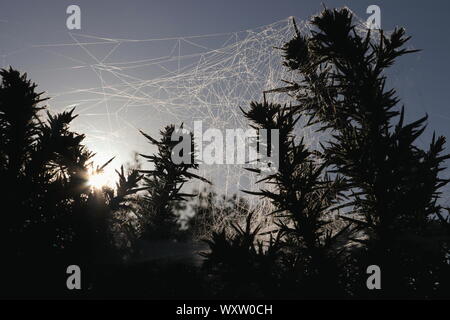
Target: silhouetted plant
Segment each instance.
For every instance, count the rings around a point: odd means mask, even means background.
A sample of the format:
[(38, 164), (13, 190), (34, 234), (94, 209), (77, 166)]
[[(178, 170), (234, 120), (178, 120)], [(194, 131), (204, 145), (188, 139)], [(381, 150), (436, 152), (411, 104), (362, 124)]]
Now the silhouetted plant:
[[(302, 139), (297, 143), (293, 132), (300, 117), (297, 108), (278, 104), (252, 102), (249, 111), (243, 113), (252, 122), (252, 126), (257, 129), (276, 129), (279, 133), (279, 165), (276, 172), (261, 178), (258, 182), (266, 182), (271, 188), (255, 192), (245, 192), (272, 200), (275, 209), (272, 213), (277, 219), (280, 234), (285, 243), (286, 253), (293, 256), (286, 260), (292, 262), (286, 265), (288, 273), (295, 276), (290, 282), (298, 282), (298, 295), (311, 296), (335, 296), (343, 293), (339, 291), (339, 277), (338, 258), (341, 252), (336, 248), (336, 240), (340, 233), (325, 227), (333, 221), (333, 208), (341, 196), (342, 181), (337, 175), (332, 180), (326, 173), (326, 163), (320, 163), (318, 158), (307, 149)], [(249, 169), (261, 175), (261, 169)]]
[[(100, 254), (104, 256), (114, 251), (111, 230), (111, 223), (115, 212), (135, 189), (139, 177), (137, 173), (132, 173), (126, 178), (122, 176), (117, 193), (93, 189), (87, 183), (93, 155), (82, 143), (85, 136), (68, 130), (70, 123), (77, 117), (73, 115), (74, 109), (54, 115), (47, 112), (47, 120), (42, 120), (40, 113), (46, 107), (38, 105), (45, 100), (40, 93), (35, 93), (36, 85), (14, 69), (0, 71), (2, 79), (0, 87), (0, 134), (1, 138), (0, 151), (0, 199), (3, 215), (0, 227), (0, 245), (3, 257), (1, 268), (6, 279), (2, 287), (2, 294), (31, 296), (61, 293), (65, 288), (64, 272), (68, 265), (75, 263), (83, 267), (87, 286), (95, 270), (94, 265), (98, 262)], [(96, 169), (100, 172), (107, 164)], [(33, 273), (28, 269), (33, 266)]]
[[(281, 243), (278, 235), (275, 239), (271, 236), (269, 242), (265, 243), (257, 238), (261, 228), (260, 224), (253, 226), (252, 218), (254, 213), (252, 212), (247, 215), (244, 229), (237, 223), (232, 222), (222, 228), (222, 230), (213, 232), (211, 237), (204, 240), (208, 245), (210, 250), (201, 254), (206, 258), (203, 266), (208, 273), (214, 276), (213, 280), (216, 288), (214, 293), (220, 297), (233, 298), (249, 298), (274, 296), (276, 293), (279, 275), (280, 253)], [(233, 230), (225, 230), (230, 227)]]
[(425, 129), (427, 116), (409, 124), (404, 125), (404, 109), (399, 110), (395, 108), (399, 101), (394, 89), (386, 89), (385, 69), (391, 66), (399, 56), (417, 51), (403, 48), (408, 39), (403, 28), (396, 29), (388, 36), (382, 31), (367, 30), (364, 35), (356, 31), (349, 9), (326, 10), (311, 19), (313, 27), (310, 36), (298, 34), (283, 47), (285, 66), (299, 73), (300, 81), (291, 85), (289, 89), (299, 103), (295, 111), (310, 116), (310, 124), (317, 124), (320, 130), (328, 130), (333, 138), (324, 145), (323, 157), (330, 168), (345, 178), (349, 201), (342, 204), (352, 213), (343, 217), (354, 225), (361, 232), (353, 240), (363, 245), (359, 256), (360, 294), (367, 292), (364, 281), (366, 267), (371, 264), (379, 265), (383, 273), (383, 289), (380, 293), (385, 297), (429, 297), (434, 295), (448, 278), (449, 267), (445, 257), (445, 241), (438, 237), (434, 237), (432, 230), (436, 225), (435, 217), (443, 210), (437, 202), (441, 189), (449, 180), (439, 178), (438, 173), (443, 170), (442, 163), (450, 156), (442, 155), (445, 137), (433, 138), (428, 150), (419, 149), (415, 142)]
[[(140, 155), (153, 164), (154, 168), (151, 170), (140, 170), (140, 172), (145, 174), (143, 180), (147, 192), (144, 196), (143, 208), (140, 212), (140, 219), (142, 227), (142, 236), (146, 239), (174, 239), (178, 233), (180, 227), (178, 221), (179, 218), (174, 211), (174, 207), (183, 203), (189, 198), (194, 196), (193, 194), (183, 193), (181, 190), (185, 183), (192, 179), (197, 179), (209, 184), (209, 181), (195, 174), (190, 171), (198, 168), (198, 164), (194, 161), (194, 145), (192, 136), (190, 136), (191, 140), (191, 150), (181, 150), (180, 155), (184, 152), (188, 152), (188, 157), (189, 161), (178, 164), (174, 163), (172, 156), (174, 152), (174, 147), (180, 142), (176, 140), (172, 140), (172, 135), (176, 129), (174, 125), (170, 125), (160, 132), (161, 136), (161, 140), (159, 141), (146, 134), (141, 132), (150, 142), (158, 148), (157, 154), (151, 155)], [(183, 130), (182, 125), (178, 130)], [(183, 138), (187, 139), (189, 137), (185, 136)]]

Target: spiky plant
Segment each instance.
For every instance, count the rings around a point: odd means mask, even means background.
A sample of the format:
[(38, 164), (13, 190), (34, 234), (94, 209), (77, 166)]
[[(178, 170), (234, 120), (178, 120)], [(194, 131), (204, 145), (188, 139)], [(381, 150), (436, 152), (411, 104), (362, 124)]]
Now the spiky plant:
[[(251, 121), (253, 127), (257, 129), (276, 129), (279, 133), (278, 167), (276, 172), (263, 176), (258, 182), (266, 182), (269, 187), (256, 192), (245, 192), (272, 200), (275, 210), (271, 213), (276, 219), (280, 233), (291, 258), (291, 263), (287, 265), (289, 273), (296, 278), (289, 280), (298, 283), (298, 295), (313, 297), (322, 296), (335, 296), (342, 293), (339, 288), (340, 284), (338, 262), (340, 252), (336, 248), (336, 241), (341, 232), (335, 232), (326, 226), (333, 221), (333, 208), (341, 196), (341, 188), (342, 180), (337, 176), (331, 178), (327, 175), (325, 163), (320, 163), (320, 158), (315, 157), (312, 151), (307, 150), (303, 139), (296, 139), (294, 130), (300, 116), (296, 107), (270, 103), (260, 103), (252, 102), (250, 109), (243, 114)], [(262, 176), (261, 169), (248, 168)]]
[(209, 181), (195, 174), (191, 170), (198, 169), (198, 164), (194, 161), (195, 151), (192, 135), (182, 137), (185, 139), (190, 139), (191, 149), (180, 151), (188, 153), (187, 162), (178, 164), (173, 161), (174, 148), (181, 141), (177, 140), (172, 140), (172, 134), (177, 130), (184, 130), (182, 126), (178, 129), (173, 125), (165, 127), (161, 132), (161, 140), (157, 140), (146, 134), (141, 132), (149, 141), (152, 145), (156, 146), (158, 150), (156, 154), (152, 155), (140, 155), (155, 167), (150, 170), (140, 170), (144, 175), (143, 181), (147, 192), (144, 196), (143, 208), (141, 211), (140, 218), (143, 230), (143, 237), (147, 239), (170, 239), (176, 237), (179, 229), (178, 217), (174, 211), (175, 206), (184, 202), (195, 195), (186, 193), (181, 191), (185, 183), (192, 179), (197, 179), (209, 184)]
[(271, 236), (267, 244), (257, 238), (261, 228), (261, 224), (255, 223), (253, 217), (254, 212), (250, 212), (246, 217), (244, 228), (238, 222), (229, 222), (220, 231), (214, 231), (210, 237), (205, 240), (209, 247), (209, 251), (201, 253), (205, 260), (203, 267), (208, 273), (212, 275), (215, 283), (215, 290), (214, 294), (220, 297), (235, 298), (276, 297), (279, 293), (278, 289), (279, 279), (280, 252), (282, 245), (279, 234), (275, 237)]
[(381, 31), (357, 32), (351, 11), (345, 9), (326, 10), (311, 19), (312, 28), (311, 35), (302, 35), (297, 30), (294, 38), (283, 47), (285, 65), (300, 76), (298, 82), (291, 84), (289, 89), (298, 102), (297, 112), (310, 116), (310, 123), (319, 126), (319, 130), (326, 130), (332, 138), (324, 144), (323, 157), (330, 168), (345, 178), (349, 201), (342, 204), (352, 214), (344, 216), (361, 232), (353, 240), (362, 244), (363, 251), (358, 268), (362, 278), (356, 281), (362, 286), (358, 294), (365, 294), (365, 270), (369, 264), (380, 265), (383, 275), (383, 289), (381, 293), (384, 297), (433, 296), (449, 275), (442, 241), (432, 235), (436, 215), (442, 216), (438, 201), (440, 190), (449, 181), (439, 177), (443, 163), (449, 156), (443, 154), (445, 137), (433, 138), (428, 149), (418, 147), (416, 140), (425, 130), (427, 116), (408, 124), (404, 124), (404, 109), (397, 107), (399, 100), (394, 89), (388, 89), (386, 83), (386, 71), (398, 57), (417, 51), (405, 49), (405, 44), (409, 39), (402, 28), (396, 29), (388, 35)]
[[(8, 275), (0, 294), (40, 296), (60, 294), (62, 279), (57, 275), (64, 274), (66, 266), (75, 263), (84, 266), (94, 266), (98, 257), (98, 253), (113, 249), (111, 243), (110, 223), (116, 210), (131, 192), (135, 191), (138, 175), (133, 172), (118, 189), (118, 193), (108, 202), (103, 191), (94, 191), (87, 183), (88, 176), (93, 154), (83, 144), (85, 136), (74, 132), (69, 129), (71, 123), (76, 117), (73, 109), (53, 115), (48, 112), (45, 120), (39, 113), (47, 108), (40, 103), (47, 100), (35, 91), (36, 87), (26, 76), (11, 68), (8, 70), (1, 70), (0, 99), (0, 201), (2, 205), (2, 220), (0, 226), (0, 247), (3, 255), (1, 272)], [(32, 274), (26, 270), (30, 265), (34, 265), (36, 273)], [(85, 275), (92, 274), (94, 270), (85, 268)]]

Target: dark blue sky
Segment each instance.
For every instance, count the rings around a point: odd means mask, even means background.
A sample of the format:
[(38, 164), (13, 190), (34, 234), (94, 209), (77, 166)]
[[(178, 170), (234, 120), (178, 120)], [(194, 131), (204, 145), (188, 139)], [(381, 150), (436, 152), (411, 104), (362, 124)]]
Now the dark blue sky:
[[(207, 0), (188, 1), (160, 0), (96, 1), (90, 0), (67, 1), (55, 0), (26, 1), (20, 0), (9, 1), (0, 0), (0, 45), (1, 65), (11, 65), (28, 72), (41, 89), (54, 96), (67, 89), (67, 74), (64, 80), (47, 70), (64, 69), (64, 60), (58, 60), (55, 54), (33, 45), (71, 43), (66, 26), (66, 7), (71, 4), (80, 5), (82, 13), (82, 29), (70, 32), (107, 38), (122, 39), (140, 39), (178, 37), (219, 33), (227, 33), (250, 29), (294, 16), (299, 20), (306, 19), (321, 10), (321, 1), (299, 0), (226, 0), (221, 1)], [(429, 113), (429, 127), (450, 138), (450, 109), (448, 105), (450, 100), (450, 68), (449, 55), (450, 47), (449, 26), (450, 2), (445, 0), (435, 1), (372, 1), (350, 0), (346, 1), (323, 1), (327, 7), (349, 6), (361, 19), (367, 19), (366, 8), (373, 3), (381, 7), (381, 23), (383, 29), (390, 30), (397, 26), (404, 26), (412, 38), (410, 46), (424, 51), (404, 58), (392, 68), (390, 82), (397, 90), (406, 108), (409, 120)], [(72, 88), (95, 86), (90, 80), (73, 72)], [(86, 62), (86, 52), (76, 52), (79, 48), (69, 46), (66, 50), (73, 50), (71, 57)], [(130, 47), (129, 51), (121, 51), (121, 59), (128, 53), (133, 60), (139, 49)], [(106, 152), (125, 153), (131, 150), (108, 150)], [(429, 131), (427, 137), (421, 138), (420, 143), (428, 143)], [(56, 105), (56, 110), (65, 107)], [(66, 51), (65, 56), (71, 55)]]

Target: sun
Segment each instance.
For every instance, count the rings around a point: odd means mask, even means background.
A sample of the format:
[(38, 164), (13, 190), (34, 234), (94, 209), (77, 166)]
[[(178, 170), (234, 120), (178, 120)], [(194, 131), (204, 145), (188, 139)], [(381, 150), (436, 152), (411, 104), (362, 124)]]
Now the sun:
[(103, 174), (93, 174), (89, 175), (87, 183), (88, 183), (88, 185), (96, 189), (100, 189), (106, 184), (106, 180)]
[(94, 173), (89, 175), (87, 183), (89, 186), (95, 189), (101, 189), (104, 187), (110, 187), (114, 184), (113, 178), (112, 176), (106, 173), (102, 172), (103, 173)]
[[(90, 167), (87, 171), (87, 178), (86, 185), (93, 189), (100, 190), (104, 187), (115, 188), (116, 184), (118, 180), (117, 172), (111, 164), (111, 163), (116, 157), (110, 158), (112, 157), (103, 156), (96, 154), (94, 159)], [(94, 145), (94, 149), (97, 149)]]

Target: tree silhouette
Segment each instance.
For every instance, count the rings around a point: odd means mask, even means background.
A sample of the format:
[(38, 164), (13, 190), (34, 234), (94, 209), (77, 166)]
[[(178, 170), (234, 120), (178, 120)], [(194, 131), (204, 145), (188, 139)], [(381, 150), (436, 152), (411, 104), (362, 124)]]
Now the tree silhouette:
[[(214, 294), (221, 298), (236, 298), (240, 299), (272, 297), (274, 293), (277, 294), (281, 268), (280, 269), (281, 249), (280, 234), (275, 237), (271, 236), (269, 242), (265, 243), (257, 238), (261, 228), (261, 224), (255, 224), (252, 220), (254, 212), (249, 212), (243, 228), (238, 222), (231, 222), (218, 231), (214, 231), (210, 237), (205, 240), (210, 249), (209, 252), (203, 252), (202, 255), (206, 258), (203, 266), (207, 273), (213, 276), (213, 280), (216, 288)], [(227, 231), (227, 227), (232, 229)]]
[[(417, 51), (403, 48), (408, 39), (403, 28), (396, 29), (388, 36), (382, 31), (375, 33), (368, 29), (363, 36), (356, 31), (351, 12), (346, 8), (338, 10), (325, 10), (311, 20), (314, 29), (309, 37), (299, 33), (283, 48), (285, 65), (299, 74), (299, 82), (291, 84), (290, 89), (298, 103), (297, 112), (310, 116), (310, 124), (317, 124), (320, 130), (328, 130), (332, 137), (324, 146), (322, 156), (330, 168), (345, 178), (346, 188), (349, 199), (343, 206), (350, 210), (351, 214), (342, 216), (354, 225), (360, 232), (353, 240), (361, 244), (358, 269), (359, 274), (365, 278), (365, 268), (371, 264), (379, 265), (383, 273), (383, 290), (377, 293), (385, 297), (431, 297), (444, 285), (443, 279), (448, 279), (448, 264), (445, 256), (448, 252), (448, 246), (436, 232), (436, 215), (441, 216), (442, 207), (437, 203), (441, 188), (449, 181), (438, 177), (438, 173), (443, 170), (442, 164), (450, 156), (442, 155), (445, 137), (433, 137), (428, 150), (421, 149), (415, 142), (425, 129), (427, 116), (409, 124), (404, 124), (404, 109), (396, 109), (399, 100), (394, 89), (387, 89), (385, 71), (399, 56)], [(367, 292), (367, 288), (360, 288), (360, 294)], [(360, 278), (359, 283), (364, 287), (364, 282)], [(448, 221), (440, 220), (448, 226)]]
[[(339, 271), (337, 262), (340, 251), (336, 250), (336, 241), (341, 232), (333, 232), (325, 227), (332, 222), (333, 214), (333, 206), (339, 201), (342, 181), (338, 176), (331, 180), (326, 173), (326, 163), (320, 164), (313, 154), (305, 145), (303, 139), (296, 143), (294, 132), (295, 126), (300, 117), (297, 107), (268, 103), (258, 103), (252, 102), (249, 111), (243, 113), (251, 121), (256, 129), (277, 129), (279, 133), (279, 167), (277, 172), (262, 177), (258, 182), (266, 182), (273, 187), (256, 192), (246, 192), (252, 194), (270, 199), (276, 209), (271, 213), (277, 218), (278, 230), (284, 242), (284, 248), (289, 257), (290, 263), (286, 264), (287, 274), (298, 274), (299, 278), (288, 280), (299, 284), (302, 294), (310, 297), (323, 296), (326, 288), (326, 296), (339, 296)], [(247, 169), (262, 175), (261, 169)]]
[[(128, 200), (128, 196), (136, 191), (136, 185), (141, 177), (135, 171), (125, 177), (123, 171), (116, 191), (94, 190), (87, 184), (90, 168), (93, 168), (92, 158), (94, 154), (82, 144), (85, 136), (69, 130), (69, 125), (77, 117), (73, 115), (74, 109), (54, 115), (47, 112), (47, 119), (43, 120), (40, 112), (47, 108), (39, 104), (46, 100), (41, 93), (35, 93), (36, 86), (26, 76), (11, 68), (0, 72), (2, 79), (0, 87), (0, 134), (2, 141), (0, 148), (0, 200), (2, 204), (2, 222), (0, 226), (0, 244), (3, 256), (1, 268), (6, 280), (1, 289), (2, 294), (27, 296), (42, 296), (66, 293), (64, 274), (68, 265), (76, 263), (85, 269), (87, 286), (95, 274), (99, 256), (107, 256), (114, 251), (114, 237), (111, 231), (115, 213)], [(107, 163), (94, 171), (102, 171)], [(28, 269), (33, 266), (33, 273)]]
[[(153, 170), (140, 170), (140, 172), (145, 174), (144, 183), (147, 192), (144, 196), (143, 210), (141, 211), (140, 218), (143, 230), (143, 238), (148, 239), (168, 239), (175, 238), (179, 230), (178, 216), (174, 213), (174, 207), (178, 206), (195, 195), (181, 192), (182, 186), (191, 179), (196, 179), (209, 183), (209, 181), (197, 175), (189, 170), (198, 168), (198, 164), (194, 161), (195, 153), (195, 148), (192, 135), (183, 135), (182, 128), (176, 129), (173, 124), (164, 128), (161, 132), (161, 140), (159, 141), (146, 134), (141, 132), (153, 145), (157, 146), (158, 150), (157, 154), (153, 155), (140, 155), (154, 165)], [(188, 161), (184, 163), (177, 164), (173, 162), (174, 148), (181, 140), (172, 140), (172, 134), (178, 129), (182, 139), (190, 139), (191, 146), (191, 150), (181, 150), (180, 155), (183, 156), (182, 152), (186, 152)]]
[[(262, 248), (261, 254), (276, 249), (278, 258), (270, 260), (272, 274), (279, 274), (277, 288), (270, 296), (283, 297), (287, 291), (296, 297), (343, 297), (424, 298), (448, 296), (449, 270), (449, 219), (439, 204), (440, 190), (449, 180), (438, 177), (448, 156), (443, 154), (445, 138), (434, 136), (427, 150), (421, 149), (415, 141), (426, 129), (425, 117), (409, 124), (404, 124), (404, 108), (397, 109), (398, 100), (394, 89), (386, 89), (386, 70), (399, 56), (416, 51), (403, 48), (409, 38), (405, 37), (403, 29), (396, 29), (388, 36), (383, 32), (357, 32), (350, 11), (345, 8), (337, 10), (326, 10), (311, 19), (312, 29), (310, 36), (300, 34), (294, 22), (296, 36), (282, 47), (285, 66), (298, 74), (298, 82), (288, 82), (288, 86), (267, 91), (289, 93), (297, 103), (289, 106), (265, 102), (261, 103), (253, 102), (244, 114), (256, 129), (279, 129), (279, 167), (277, 172), (262, 177), (259, 182), (267, 183), (268, 188), (249, 193), (271, 200), (275, 208), (274, 214), (278, 227), (272, 233), (276, 233), (280, 244), (274, 247), (271, 241)], [(254, 230), (247, 228), (245, 232), (238, 232), (230, 236), (225, 232), (215, 233), (209, 242), (211, 251), (206, 262), (215, 274), (226, 273), (228, 269), (241, 270), (233, 257), (242, 256), (241, 262), (257, 273), (258, 257), (254, 248), (258, 241), (258, 227)], [(309, 125), (328, 135), (317, 150), (310, 150), (293, 133), (299, 117), (306, 117)], [(367, 269), (371, 265), (381, 266), (383, 289), (370, 291), (366, 286)], [(234, 276), (229, 282), (244, 281), (244, 277)], [(249, 170), (261, 175), (263, 170), (251, 168)], [(242, 234), (246, 244), (241, 246)], [(240, 274), (248, 275), (244, 268)]]

